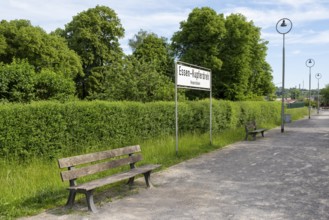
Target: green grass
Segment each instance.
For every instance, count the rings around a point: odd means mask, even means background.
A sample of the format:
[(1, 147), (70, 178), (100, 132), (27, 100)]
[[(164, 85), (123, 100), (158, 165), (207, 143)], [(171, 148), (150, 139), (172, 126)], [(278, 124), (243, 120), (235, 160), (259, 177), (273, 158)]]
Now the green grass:
[[(62, 206), (66, 203), (67, 193), (66, 187), (69, 183), (61, 181), (59, 173), (60, 172), (56, 161), (46, 161), (34, 159), (29, 164), (19, 164), (16, 162), (0, 161), (0, 183), (1, 187), (0, 208), (0, 219), (9, 219), (36, 214), (44, 210)], [(180, 162), (219, 148), (243, 139), (244, 134), (242, 129), (238, 129), (233, 131), (232, 130), (213, 135), (213, 145), (210, 145), (209, 134), (187, 134), (179, 136), (179, 144), (178, 153), (176, 156), (175, 141), (175, 137), (169, 136), (146, 141), (140, 144), (142, 148), (143, 156), (143, 163), (153, 163), (162, 164), (161, 170)]]
[(210, 140), (209, 133), (201, 134), (190, 134), (180, 135), (179, 138), (178, 150), (176, 155), (176, 144), (174, 136), (170, 137), (161, 138), (154, 140), (146, 141), (141, 144), (144, 159), (146, 163), (153, 163), (162, 164), (162, 167), (165, 168), (173, 165), (185, 160), (193, 158), (202, 154), (222, 147), (237, 141), (243, 140), (244, 136), (244, 130), (240, 128), (241, 129), (227, 130), (219, 134), (213, 134), (212, 141), (212, 145), (210, 145)]
[[(306, 107), (302, 107), (304, 108), (300, 108), (286, 109), (285, 112), (287, 114), (291, 114), (292, 118), (292, 120), (297, 120), (303, 118), (307, 115), (308, 115), (308, 108)], [(313, 113), (315, 112), (313, 111), (312, 111)]]
[(0, 219), (10, 219), (15, 217), (33, 214), (41, 210), (49, 208), (59, 204), (59, 202), (63, 196), (60, 192), (63, 185), (62, 184), (59, 177), (56, 163), (54, 161), (48, 162), (35, 160), (28, 164), (18, 164), (14, 162), (9, 162), (1, 161), (0, 178), (1, 191), (0, 204)]
[[(62, 183), (59, 173), (60, 171), (55, 160), (51, 161), (47, 161), (35, 159), (26, 164), (20, 164), (14, 161), (7, 161), (2, 159), (0, 162), (0, 190), (1, 194), (0, 201), (0, 219), (12, 219), (23, 216), (33, 215), (41, 212), (44, 210), (65, 206), (67, 195), (67, 182)], [(142, 163), (153, 163), (162, 164), (161, 170), (185, 160), (191, 159), (200, 155), (228, 145), (235, 142), (243, 140), (245, 135), (244, 128), (236, 128), (238, 129), (228, 130), (213, 135), (213, 144), (210, 146), (209, 134), (196, 134), (198, 133), (180, 135), (177, 155), (176, 156), (175, 140), (174, 136), (163, 137), (136, 143), (141, 145), (144, 159)], [(307, 109), (302, 108), (300, 109), (289, 109), (286, 113), (292, 114), (292, 119), (295, 120), (302, 118), (307, 114)], [(121, 192), (117, 185), (113, 185), (111, 190), (117, 190), (117, 197), (124, 196), (126, 192)], [(278, 126), (274, 124), (262, 124), (261, 127), (272, 128)], [(102, 190), (107, 190), (107, 187)], [(82, 199), (82, 196), (77, 197)]]

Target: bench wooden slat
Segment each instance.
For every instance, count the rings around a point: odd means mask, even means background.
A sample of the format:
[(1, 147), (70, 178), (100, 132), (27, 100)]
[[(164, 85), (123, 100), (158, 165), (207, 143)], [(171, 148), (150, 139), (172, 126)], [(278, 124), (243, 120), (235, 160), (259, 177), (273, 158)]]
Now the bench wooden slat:
[(119, 159), (106, 162), (83, 167), (74, 169), (72, 170), (62, 171), (61, 173), (62, 181), (70, 180), (89, 175), (104, 171), (109, 169), (131, 164), (131, 163), (135, 163), (143, 159), (141, 154), (137, 154), (132, 156)]
[(139, 152), (141, 152), (140, 146), (138, 145), (134, 145), (136, 146), (131, 146), (127, 147), (114, 149), (106, 151), (93, 153), (65, 158), (59, 159), (58, 162), (59, 168), (65, 168), (83, 164), (101, 160), (109, 158), (111, 158), (128, 154)]
[(255, 129), (257, 130), (247, 131), (250, 133), (259, 133), (263, 131), (266, 131), (266, 129)]
[(102, 186), (120, 181), (134, 177), (139, 174), (142, 174), (153, 170), (161, 166), (162, 165), (153, 164), (149, 165), (146, 165), (136, 168), (130, 170), (126, 172), (115, 174), (101, 179), (97, 179), (90, 182), (85, 183), (75, 186), (69, 187), (68, 189), (78, 190), (83, 191), (87, 191), (92, 190), (101, 186)]

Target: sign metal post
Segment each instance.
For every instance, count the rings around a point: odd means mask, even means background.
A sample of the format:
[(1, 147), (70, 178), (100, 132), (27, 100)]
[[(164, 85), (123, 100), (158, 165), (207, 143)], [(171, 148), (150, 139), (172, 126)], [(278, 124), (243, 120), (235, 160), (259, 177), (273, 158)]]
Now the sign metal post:
[(210, 123), (210, 144), (212, 144), (212, 91), (211, 70), (206, 68), (191, 64), (179, 61), (175, 62), (175, 102), (176, 134), (176, 156), (178, 153), (178, 97), (177, 92), (178, 88), (183, 88), (188, 89), (208, 91), (210, 92), (210, 120), (209, 125)]

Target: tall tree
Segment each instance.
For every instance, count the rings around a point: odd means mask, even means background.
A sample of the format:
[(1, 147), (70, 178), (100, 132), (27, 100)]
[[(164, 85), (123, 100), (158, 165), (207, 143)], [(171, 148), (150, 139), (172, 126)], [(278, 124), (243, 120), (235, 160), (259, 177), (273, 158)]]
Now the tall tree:
[[(222, 65), (222, 61), (219, 55), (220, 49), (222, 47), (221, 40), (225, 34), (225, 23), (223, 15), (217, 13), (212, 9), (208, 7), (201, 8), (195, 8), (189, 15), (187, 21), (182, 21), (180, 24), (180, 31), (175, 32), (172, 38), (172, 46), (176, 56), (182, 61), (212, 69), (213, 94), (217, 97), (218, 82), (219, 72)], [(194, 95), (192, 91), (192, 95)]]
[(267, 48), (267, 42), (261, 39), (260, 28), (254, 26), (252, 21), (248, 22), (244, 16), (240, 14), (232, 14), (226, 18), (226, 35), (223, 40), (223, 46), (221, 54), (224, 63), (221, 76), (222, 76), (221, 82), (223, 82), (221, 88), (223, 88), (222, 92), (223, 96), (233, 100), (240, 100), (251, 99), (254, 97), (268, 95), (274, 93), (274, 86), (272, 82), (272, 71), (270, 65), (266, 62)]
[(212, 9), (206, 7), (200, 9), (196, 7), (189, 15), (187, 21), (181, 22), (180, 28), (181, 30), (175, 33), (172, 38), (172, 44), (176, 56), (183, 61), (209, 68), (212, 70), (212, 88), (214, 97), (235, 100), (243, 100), (250, 99), (256, 96), (268, 95), (268, 93), (273, 93), (274, 87), (271, 81), (272, 80), (271, 69), (269, 65), (266, 61), (267, 42), (260, 39), (260, 29), (254, 26), (253, 22), (247, 22), (245, 16), (238, 14), (232, 14), (224, 18), (223, 14), (218, 14)]
[(143, 43), (144, 39), (149, 35), (153, 35), (157, 36), (153, 33), (150, 33), (142, 29), (140, 29), (137, 34), (136, 33), (132, 39), (131, 40), (130, 38), (128, 43), (133, 52), (134, 52), (139, 45)]
[(61, 37), (47, 34), (44, 30), (39, 27), (35, 27), (31, 25), (30, 21), (26, 20), (14, 20), (10, 21), (2, 20), (0, 23), (0, 60), (5, 63), (8, 64), (12, 62), (14, 58), (21, 59), (27, 59), (28, 63), (34, 66), (37, 71), (41, 71), (41, 69), (45, 68), (53, 70), (57, 72), (61, 72), (69, 78), (75, 78), (76, 76), (83, 75), (82, 68), (79, 56), (74, 51), (69, 49), (65, 40)]
[[(110, 65), (122, 59), (123, 53), (118, 40), (124, 36), (124, 29), (115, 11), (105, 6), (97, 6), (95, 7), (84, 11), (73, 17), (73, 20), (65, 26), (65, 30), (61, 32), (66, 39), (67, 39), (69, 47), (78, 53), (82, 60), (85, 76), (77, 78), (77, 82), (80, 87), (79, 92), (81, 90), (80, 97), (84, 98), (89, 95), (90, 91), (89, 92), (86, 84), (93, 68)], [(61, 33), (58, 29), (56, 32)]]
[(250, 68), (252, 59), (251, 54), (253, 43), (251, 39), (255, 37), (253, 27), (251, 23), (246, 22), (245, 17), (239, 14), (232, 14), (227, 16), (225, 21), (226, 33), (225, 37), (223, 39), (223, 46), (221, 52), (221, 57), (223, 61), (223, 65), (220, 76), (220, 96), (227, 98), (231, 100), (243, 100), (251, 95), (251, 90), (248, 89), (249, 81), (253, 73), (252, 69)]
[(159, 37), (153, 33), (148, 33), (142, 30), (135, 36), (135, 40), (130, 38), (129, 43), (133, 50), (134, 51), (132, 55), (140, 61), (150, 63), (155, 66), (156, 70), (159, 74), (163, 74), (174, 80), (174, 57), (170, 49), (170, 45), (167, 43), (167, 39), (163, 37)]

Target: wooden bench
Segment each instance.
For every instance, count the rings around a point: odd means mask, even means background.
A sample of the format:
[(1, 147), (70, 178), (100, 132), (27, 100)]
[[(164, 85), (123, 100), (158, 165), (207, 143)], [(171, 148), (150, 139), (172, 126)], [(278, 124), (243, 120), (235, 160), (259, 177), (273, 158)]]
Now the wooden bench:
[(264, 137), (264, 132), (268, 129), (261, 128), (257, 129), (256, 122), (254, 121), (249, 121), (251, 122), (247, 122), (245, 126), (246, 135), (245, 140), (248, 140), (248, 136), (251, 135), (253, 138), (253, 140), (256, 140), (256, 135), (259, 133), (261, 133), (262, 137)]
[[(97, 188), (109, 184), (121, 181), (127, 179), (130, 186), (132, 185), (136, 176), (140, 174), (144, 174), (145, 181), (148, 188), (151, 186), (150, 177), (151, 171), (161, 166), (162, 165), (147, 165), (135, 167), (135, 163), (142, 160), (141, 150), (139, 145), (131, 146), (110, 150), (65, 158), (63, 158), (58, 160), (59, 168), (67, 168), (68, 170), (61, 171), (60, 174), (63, 181), (69, 181), (69, 194), (66, 206), (72, 209), (75, 199), (76, 193), (81, 193), (85, 194), (88, 207), (88, 211), (97, 212), (93, 199), (93, 191)], [(122, 167), (123, 166), (127, 166), (126, 171), (117, 173), (113, 175), (83, 183), (77, 184), (77, 180), (78, 178), (102, 172), (110, 169)]]

